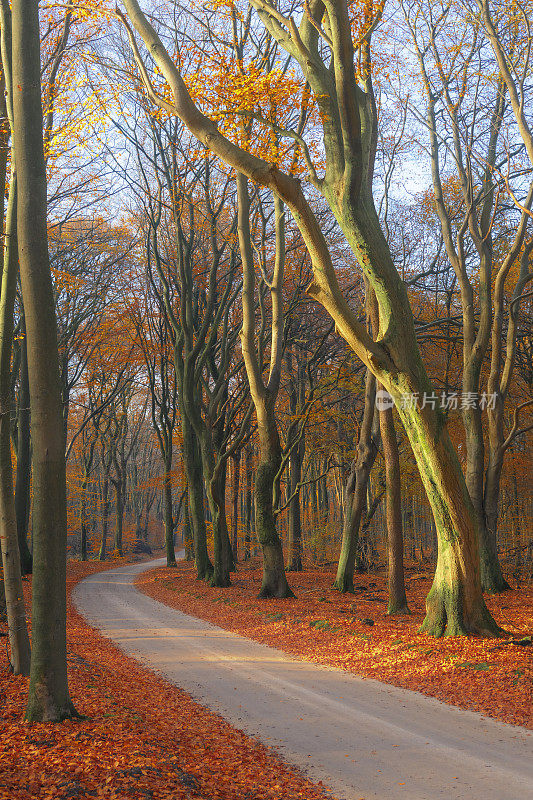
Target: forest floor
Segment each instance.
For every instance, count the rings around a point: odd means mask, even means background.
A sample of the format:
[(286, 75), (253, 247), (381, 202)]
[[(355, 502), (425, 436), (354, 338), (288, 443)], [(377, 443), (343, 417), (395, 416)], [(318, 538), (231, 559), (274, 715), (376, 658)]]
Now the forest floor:
[(533, 646), (530, 638), (533, 631), (533, 585), (487, 598), (487, 604), (499, 624), (509, 635), (503, 639), (483, 639), (460, 637), (437, 639), (417, 632), (424, 615), (424, 604), (432, 579), (431, 574), (414, 569), (407, 570), (406, 579), (410, 616), (391, 617), (386, 614), (387, 585), (385, 576), (369, 574), (356, 575), (356, 593), (343, 595), (332, 589), (334, 574), (330, 569), (308, 569), (301, 573), (289, 573), (288, 578), (297, 599), (256, 600), (262, 573), (257, 559), (239, 566), (228, 589), (217, 589), (197, 580), (192, 563), (180, 561), (177, 568), (159, 568), (144, 572), (137, 580), (137, 588), (156, 600), (233, 632), (280, 649), (302, 659), (343, 669), (358, 675), (424, 693), (440, 700), (499, 720), (533, 729)]
[[(68, 659), (70, 692), (76, 709), (87, 718), (56, 724), (27, 724), (22, 721), (28, 686), (28, 679), (13, 676), (8, 672), (7, 645), (2, 647), (0, 660), (0, 800), (38, 800), (96, 798), (108, 800), (256, 800), (298, 800), (321, 800), (324, 796), (322, 788), (308, 781), (294, 768), (287, 765), (270, 750), (229, 725), (218, 716), (192, 701), (186, 693), (164, 681), (125, 655), (86, 623), (69, 602), (68, 631)], [(95, 562), (68, 562), (68, 598), (76, 583), (84, 577), (102, 570), (103, 565)], [(128, 563), (128, 558), (106, 563), (104, 570)], [(25, 581), (25, 588), (29, 601), (30, 581)]]

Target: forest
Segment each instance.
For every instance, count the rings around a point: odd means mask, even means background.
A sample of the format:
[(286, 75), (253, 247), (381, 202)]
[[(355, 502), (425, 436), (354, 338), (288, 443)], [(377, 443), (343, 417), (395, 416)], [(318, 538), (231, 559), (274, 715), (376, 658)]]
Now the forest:
[[(247, 725), (205, 694), (137, 656), (104, 609), (122, 574), (131, 591), (195, 618), (300, 659), (414, 691), (527, 730), (533, 728), (533, 78), (531, 0), (251, 0), (71, 2), (0, 0), (0, 184), (4, 186), (2, 279), (0, 293), (0, 633), (6, 641), (1, 676), (0, 798), (302, 798), (337, 797), (430, 800), (442, 795), (393, 774), (394, 791), (373, 774), (359, 784), (330, 764), (307, 774), (296, 757), (280, 757), (276, 738)], [(456, 781), (488, 800), (516, 800), (519, 786), (489, 785), (458, 767)], [(233, 659), (214, 638), (212, 659)], [(204, 675), (192, 656), (184, 671)]]

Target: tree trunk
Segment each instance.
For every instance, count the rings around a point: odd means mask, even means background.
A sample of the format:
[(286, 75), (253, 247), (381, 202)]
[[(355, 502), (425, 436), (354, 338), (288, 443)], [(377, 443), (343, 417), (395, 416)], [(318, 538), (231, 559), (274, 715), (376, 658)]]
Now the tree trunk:
[(216, 471), (213, 451), (210, 433), (202, 423), (200, 423), (202, 430), (197, 432), (201, 448), (203, 470), (205, 481), (208, 504), (213, 528), (213, 545), (214, 549), (213, 570), (210, 580), (210, 585), (224, 588), (231, 585), (230, 570), (232, 563), (231, 547), (227, 525), (225, 510), (225, 471), (223, 467)]
[[(485, 467), (483, 432), (480, 408), (478, 404), (476, 408), (466, 409), (463, 414), (466, 437), (467, 463), (466, 482), (476, 515), (479, 541), (480, 571), (482, 589), (492, 594), (511, 588), (502, 574), (497, 551), (496, 533), (497, 529), (500, 482), (503, 460), (498, 453), (498, 445), (490, 447), (486, 478), (491, 485), (484, 487)], [(497, 440), (499, 426), (503, 435), (503, 419), (500, 424), (497, 419), (489, 418), (489, 442)], [(488, 504), (488, 509), (485, 504), (486, 500)], [(503, 418), (503, 407), (501, 411)]]
[(263, 570), (262, 583), (258, 598), (279, 597), (294, 597), (286, 579), (281, 541), (278, 535), (273, 509), (273, 494), (274, 480), (281, 464), (281, 451), (277, 426), (271, 410), (266, 403), (263, 408), (257, 410), (257, 417), (260, 451), (255, 483), (255, 520), (257, 536), (262, 549), (263, 559)]
[(212, 517), (214, 544), (214, 559), (213, 574), (210, 581), (211, 586), (226, 587), (231, 585), (230, 572), (233, 566), (233, 560), (225, 511), (225, 474), (220, 474), (215, 480), (211, 480), (208, 492), (208, 496)]
[(232, 478), (233, 476), (232, 495), (232, 544), (233, 556), (236, 563), (238, 560), (238, 511), (239, 499), (240, 477), (240, 469), (241, 453), (239, 451), (232, 456), (233, 469)]
[(109, 477), (107, 472), (104, 472), (102, 487), (102, 527), (101, 542), (99, 552), (99, 561), (106, 561), (107, 536), (108, 528), (109, 506)]
[(174, 546), (174, 529), (172, 500), (171, 455), (165, 458), (165, 468), (163, 486), (164, 519), (165, 543), (167, 567), (177, 567)]
[(31, 429), (33, 448), (33, 545), (32, 652), (30, 682), (26, 719), (31, 722), (58, 721), (76, 714), (69, 696), (66, 655), (66, 471), (54, 297), (48, 256), (46, 176), (42, 136), (39, 15), (37, 0), (16, 0), (13, 4), (13, 85), (17, 87), (13, 97), (14, 119), (13, 136), (18, 185), (17, 222), (19, 260), (28, 345), (28, 366), (31, 402)]
[(252, 506), (252, 453), (251, 446), (247, 446), (245, 452), (245, 476), (246, 480), (244, 504), (245, 519), (244, 561), (250, 560), (251, 554)]
[(252, 399), (255, 408), (260, 449), (255, 486), (255, 524), (257, 536), (263, 552), (263, 575), (259, 598), (294, 596), (287, 583), (281, 541), (277, 531), (273, 505), (274, 483), (281, 464), (281, 450), (275, 412), (281, 374), (281, 364), (283, 333), (283, 271), (285, 260), (285, 213), (279, 197), (274, 197), (276, 244), (275, 264), (270, 289), (272, 307), (271, 360), (268, 384), (264, 383), (255, 345), (255, 268), (253, 258), (250, 224), (250, 204), (247, 181), (244, 175), (237, 171), (238, 217), (238, 232), (243, 270), (243, 285), (242, 296), (243, 324), (241, 334), (241, 345)]
[(203, 494), (203, 475), (202, 462), (196, 435), (190, 422), (187, 417), (184, 409), (181, 410), (181, 417), (183, 444), (183, 449), (182, 453), (187, 480), (189, 510), (192, 525), (197, 578), (203, 580), (209, 580), (213, 572), (213, 568), (207, 550), (207, 540)]
[(116, 480), (112, 479), (115, 488), (116, 498), (116, 520), (114, 540), (114, 554), (123, 555), (123, 529), (124, 507), (124, 497), (123, 493), (124, 489), (124, 480), (120, 479)]
[(495, 408), (488, 411), (489, 456), (485, 479), (484, 497), (485, 515), (486, 523), (481, 530), (480, 555), (481, 582), (483, 590), (489, 593), (497, 593), (510, 589), (510, 585), (503, 576), (497, 550), (497, 532), (499, 512), (499, 502), (501, 487), (501, 477), (503, 469), (505, 452), (503, 447), (505, 439), (504, 426), (503, 400), (498, 395)]
[(392, 615), (409, 613), (405, 588), (405, 583), (403, 553), (404, 549), (401, 498), (400, 462), (392, 408), (383, 408), (379, 413), (380, 431), (384, 455), (386, 476), (386, 512), (388, 555), (388, 604), (387, 613)]
[[(377, 294), (380, 318), (379, 336), (386, 338), (388, 366), (380, 365), (375, 357), (368, 359), (375, 373), (394, 400), (411, 445), (433, 513), (438, 541), (437, 566), (433, 585), (426, 602), (426, 617), (421, 629), (433, 635), (499, 635), (502, 631), (492, 618), (483, 599), (480, 575), (479, 526), (457, 455), (452, 445), (446, 423), (440, 408), (409, 401), (409, 398), (431, 397), (433, 391), (421, 357), (414, 330), (413, 318), (406, 291), (395, 268), (371, 198), (366, 193), (354, 204), (349, 197), (341, 206), (336, 198), (328, 192), (328, 198), (337, 218)], [(338, 328), (349, 341), (353, 340), (353, 322), (341, 319), (329, 300), (324, 297), (323, 305), (332, 310)], [(322, 302), (322, 291), (314, 286), (310, 293)], [(315, 273), (315, 285), (321, 277)]]
[(449, 635), (497, 635), (501, 632), (486, 608), (481, 589), (477, 520), (456, 453), (441, 415), (436, 409), (403, 408), (399, 397), (397, 405), (419, 467), (419, 471), (434, 515), (438, 546), (436, 571), (432, 587), (426, 601), (426, 615), (421, 630), (436, 636)]
[(27, 540), (30, 511), (31, 481), (31, 448), (30, 425), (30, 401), (27, 356), (27, 344), (25, 326), (23, 322), (23, 330), (24, 338), (21, 343), (20, 381), (18, 401), (17, 444), (17, 463), (16, 470), (15, 503), (19, 549), (23, 574), (30, 574), (32, 570), (32, 555), (29, 549)]
[(374, 430), (376, 383), (374, 375), (367, 369), (365, 381), (365, 403), (362, 424), (355, 458), (352, 464), (346, 485), (345, 494), (342, 541), (336, 577), (332, 587), (343, 593), (354, 591), (353, 578), (354, 574), (359, 533), (363, 511), (365, 506), (368, 481), (377, 453), (377, 446), (375, 441)]
[(12, 172), (7, 213), (4, 252), (4, 262), (0, 300), (0, 533), (4, 586), (12, 669), (15, 674), (29, 675), (31, 655), (22, 585), (20, 560), (13, 490), (13, 481), (11, 456), (10, 381), (13, 332), (13, 321), (18, 265), (16, 227), (17, 184), (14, 169)]
[(188, 496), (185, 496), (183, 503), (183, 519), (182, 538), (185, 549), (185, 561), (189, 562), (194, 560), (194, 545), (190, 521)]
[(288, 558), (287, 571), (302, 572), (302, 537), (301, 516), (300, 493), (296, 490), (301, 480), (301, 475), (303, 456), (305, 449), (305, 439), (303, 435), (300, 441), (293, 448), (289, 457), (289, 477), (290, 483), (289, 488), (290, 496), (294, 495), (288, 507)]
[(85, 477), (81, 489), (82, 495), (80, 505), (80, 561), (87, 561), (87, 534), (86, 511), (86, 495), (87, 481)]

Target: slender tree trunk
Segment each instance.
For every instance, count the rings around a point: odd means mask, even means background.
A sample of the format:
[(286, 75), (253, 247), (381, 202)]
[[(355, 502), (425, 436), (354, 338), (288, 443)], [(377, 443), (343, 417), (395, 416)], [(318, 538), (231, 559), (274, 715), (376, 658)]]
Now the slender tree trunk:
[(183, 449), (182, 453), (187, 480), (188, 496), (188, 501), (193, 533), (196, 570), (198, 579), (209, 580), (213, 572), (213, 568), (207, 550), (207, 538), (203, 494), (204, 488), (202, 462), (196, 435), (190, 422), (187, 417), (184, 408), (180, 413), (181, 418), (183, 442)]
[(484, 591), (491, 593), (498, 593), (512, 588), (503, 575), (497, 549), (497, 532), (499, 512), (499, 504), (501, 488), (501, 477), (503, 469), (505, 452), (503, 446), (505, 441), (503, 403), (501, 397), (497, 396), (495, 408), (488, 411), (489, 452), (487, 468), (485, 478), (484, 497), (485, 515), (486, 523), (481, 530), (480, 557), (481, 581)]
[(252, 450), (249, 444), (245, 451), (245, 477), (246, 479), (244, 505), (245, 517), (245, 531), (244, 554), (244, 561), (250, 560), (251, 554), (252, 506)]
[(87, 481), (85, 477), (81, 489), (82, 493), (80, 507), (80, 561), (86, 561), (88, 553), (87, 550), (87, 533), (86, 510), (86, 495)]
[(355, 459), (352, 464), (346, 485), (345, 494), (342, 541), (336, 577), (333, 587), (342, 592), (354, 592), (353, 578), (355, 569), (357, 548), (362, 515), (365, 506), (368, 481), (377, 453), (374, 430), (376, 382), (373, 374), (367, 369), (365, 381), (365, 403), (361, 428)]
[(88, 451), (84, 459), (84, 472), (81, 490), (80, 517), (81, 528), (80, 535), (80, 557), (82, 561), (86, 561), (88, 554), (87, 542), (88, 536), (87, 513), (87, 490), (89, 482), (89, 477), (92, 467), (93, 458), (95, 443), (93, 439), (89, 446)]
[(107, 537), (108, 529), (109, 507), (109, 476), (107, 471), (104, 470), (102, 486), (102, 527), (101, 542), (99, 552), (99, 561), (106, 561)]
[[(300, 493), (297, 488), (301, 480), (302, 465), (305, 453), (305, 434), (302, 429), (299, 441), (295, 444), (295, 437), (299, 434), (295, 429), (288, 444), (292, 448), (289, 455), (288, 476), (288, 495), (293, 498), (288, 505), (288, 552), (287, 571), (302, 572), (302, 537)], [(292, 352), (289, 348), (286, 353), (287, 370), (289, 374), (288, 391), (291, 416), (295, 417), (301, 412), (305, 399), (305, 375), (303, 366), (297, 353), (294, 365)]]
[(302, 572), (302, 537), (301, 514), (300, 493), (296, 491), (301, 479), (301, 475), (303, 456), (305, 449), (305, 439), (303, 435), (298, 443), (292, 450), (289, 457), (289, 478), (290, 482), (289, 489), (290, 495), (294, 495), (288, 507), (288, 558), (287, 571)]
[(23, 333), (24, 337), (21, 344), (20, 381), (18, 399), (17, 450), (16, 482), (15, 489), (15, 504), (19, 549), (23, 574), (30, 574), (32, 570), (32, 555), (28, 546), (28, 529), (30, 513), (31, 473), (30, 401), (27, 355), (27, 345), (25, 324), (23, 324)]
[(34, 493), (33, 516), (32, 652), (30, 682), (26, 719), (30, 721), (59, 721), (76, 713), (69, 697), (66, 654), (66, 472), (55, 310), (48, 254), (46, 176), (42, 135), (39, 14), (37, 0), (16, 0), (13, 4), (13, 85), (18, 88), (13, 94), (14, 124), (13, 136), (18, 185), (17, 224), (19, 260), (28, 344), (28, 366), (31, 402), (31, 428), (33, 448), (33, 477)]
[(190, 521), (188, 496), (185, 496), (183, 503), (183, 520), (182, 537), (185, 548), (185, 561), (194, 561), (194, 544)]
[(13, 319), (18, 267), (16, 225), (17, 187), (15, 170), (12, 171), (6, 222), (3, 270), (0, 301), (0, 533), (4, 586), (12, 669), (15, 674), (29, 675), (31, 655), (22, 585), (20, 560), (13, 490), (11, 451), (11, 435), (10, 381), (13, 332)]
[(380, 431), (384, 455), (386, 476), (386, 510), (388, 557), (388, 614), (409, 614), (409, 610), (406, 598), (403, 553), (404, 549), (401, 498), (400, 462), (392, 408), (385, 408), (379, 411)]
[(123, 529), (124, 507), (124, 480), (121, 478), (117, 480), (112, 479), (115, 487), (116, 499), (116, 520), (114, 540), (114, 553), (123, 556)]
[(239, 499), (240, 479), (240, 470), (241, 452), (239, 451), (232, 456), (233, 469), (232, 478), (233, 476), (232, 495), (232, 544), (233, 556), (236, 563), (238, 560), (238, 525), (239, 521), (238, 514)]
[(281, 464), (281, 450), (275, 412), (280, 380), (283, 331), (283, 297), (282, 288), (285, 251), (284, 216), (283, 205), (278, 197), (274, 197), (276, 240), (275, 264), (270, 291), (272, 307), (271, 362), (268, 384), (264, 383), (255, 348), (255, 268), (253, 258), (250, 224), (250, 204), (247, 181), (244, 175), (237, 171), (238, 217), (238, 232), (243, 270), (243, 289), (242, 294), (243, 324), (241, 334), (241, 345), (252, 398), (256, 412), (260, 451), (255, 484), (255, 526), (263, 557), (263, 575), (259, 598), (294, 596), (288, 585), (285, 572), (281, 539), (278, 535), (273, 505), (274, 483)]
[(165, 458), (165, 469), (163, 483), (163, 502), (164, 508), (163, 512), (164, 518), (165, 543), (167, 567), (177, 567), (174, 546), (174, 530), (172, 500), (172, 481), (171, 474), (172, 458), (171, 454), (167, 454)]

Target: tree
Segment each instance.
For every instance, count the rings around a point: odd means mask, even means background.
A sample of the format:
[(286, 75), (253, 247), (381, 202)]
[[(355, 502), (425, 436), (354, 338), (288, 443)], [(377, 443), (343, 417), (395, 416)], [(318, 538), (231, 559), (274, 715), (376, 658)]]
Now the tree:
[(275, 411), (281, 377), (284, 320), (282, 290), (285, 259), (285, 228), (283, 203), (278, 197), (274, 196), (275, 256), (272, 277), (268, 282), (271, 295), (272, 311), (270, 366), (267, 381), (263, 379), (262, 353), (257, 353), (255, 339), (255, 273), (250, 225), (250, 204), (247, 181), (244, 175), (238, 171), (237, 177), (238, 211), (238, 230), (243, 270), (243, 288), (242, 293), (243, 323), (241, 335), (243, 356), (256, 415), (259, 444), (259, 461), (256, 472), (255, 485), (255, 522), (257, 536), (263, 552), (263, 575), (259, 598), (294, 596), (286, 580), (281, 541), (276, 528), (274, 491), (281, 465), (282, 453)]
[[(319, 177), (300, 132), (287, 132), (305, 153), (309, 183), (327, 200), (378, 300), (380, 326), (377, 338), (372, 338), (348, 305), (340, 289), (328, 245), (298, 179), (244, 149), (222, 133), (214, 122), (195, 105), (176, 64), (135, 0), (123, 0), (128, 16), (171, 89), (172, 101), (160, 96), (153, 86), (131, 30), (127, 33), (149, 100), (167, 113), (179, 116), (200, 141), (239, 172), (275, 192), (294, 216), (312, 258), (314, 279), (307, 291), (332, 315), (339, 332), (393, 398), (410, 441), (434, 515), (439, 543), (437, 567), (433, 586), (427, 599), (427, 613), (422, 629), (436, 635), (470, 634), (495, 635), (499, 631), (484, 603), (481, 588), (476, 518), (458, 460), (440, 409), (403, 403), (404, 396), (430, 396), (433, 390), (421, 358), (407, 292), (396, 269), (381, 228), (371, 193), (377, 123), (371, 69), (371, 33), (382, 13), (382, 7), (370, 9), (356, 21), (355, 47), (348, 5), (342, 0), (318, 1), (305, 6), (299, 25), (268, 2), (257, 0), (251, 2), (268, 32), (297, 64), (315, 96), (321, 118), (326, 164), (324, 175)], [(355, 55), (361, 68), (356, 70)]]
[(168, 567), (176, 566), (174, 546), (174, 522), (172, 498), (173, 437), (177, 421), (177, 384), (173, 373), (171, 336), (165, 315), (159, 304), (157, 292), (154, 293), (149, 280), (145, 294), (140, 303), (136, 303), (131, 312), (136, 332), (137, 346), (141, 349), (147, 374), (150, 394), (150, 409), (152, 424), (156, 435), (164, 466), (163, 483), (163, 497), (166, 558)]
[[(15, 161), (12, 157), (11, 174), (8, 204), (5, 223), (3, 268), (0, 298), (0, 535), (4, 584), (12, 667), (15, 674), (28, 675), (30, 670), (30, 649), (21, 576), (21, 569), (14, 498), (11, 456), (11, 365), (14, 313), (18, 268), (17, 237), (17, 181)], [(11, 59), (11, 24), (9, 7), (2, 7), (1, 15), (2, 59), (6, 93), (6, 112), (12, 130), (14, 125), (13, 119)], [(3, 177), (5, 182), (5, 168)]]
[(13, 140), (17, 174), (17, 227), (19, 260), (28, 344), (28, 365), (31, 405), (31, 427), (33, 448), (34, 506), (33, 534), (34, 550), (32, 611), (32, 650), (30, 682), (26, 719), (30, 721), (58, 721), (77, 714), (69, 697), (66, 662), (66, 491), (65, 450), (59, 375), (57, 335), (52, 283), (48, 256), (46, 176), (43, 146), (43, 128), (40, 85), (40, 50), (38, 4), (35, 0), (15, 0), (12, 12), (12, 81), (19, 89), (13, 96)]

